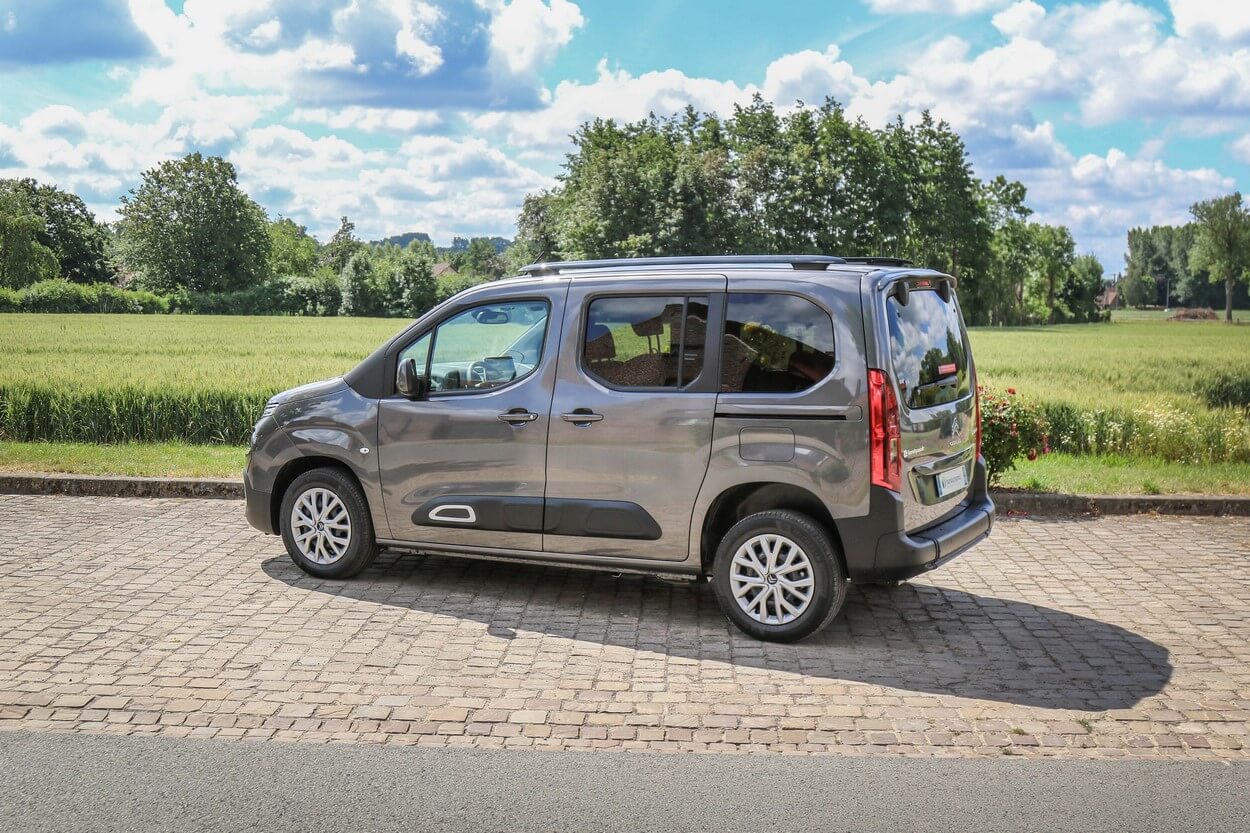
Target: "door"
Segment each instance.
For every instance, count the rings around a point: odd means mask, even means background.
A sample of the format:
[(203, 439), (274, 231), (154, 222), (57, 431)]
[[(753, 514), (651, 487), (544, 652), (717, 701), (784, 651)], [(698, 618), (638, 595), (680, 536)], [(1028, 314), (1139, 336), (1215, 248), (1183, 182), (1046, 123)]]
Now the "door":
[(707, 334), (708, 322), (720, 322), (726, 281), (722, 276), (683, 276), (575, 279), (570, 286), (549, 431), (546, 503), (543, 547), (547, 552), (674, 561), (686, 560), (692, 507), (708, 465), (716, 398), (716, 353)]
[(446, 545), (540, 551), (548, 422), (556, 360), (555, 342), (560, 331), (565, 283), (498, 300), (468, 300), (400, 349), (399, 364), (411, 358), (430, 384), (429, 396), (417, 402), (394, 393), (380, 402), (377, 449), (387, 519), (395, 540)]

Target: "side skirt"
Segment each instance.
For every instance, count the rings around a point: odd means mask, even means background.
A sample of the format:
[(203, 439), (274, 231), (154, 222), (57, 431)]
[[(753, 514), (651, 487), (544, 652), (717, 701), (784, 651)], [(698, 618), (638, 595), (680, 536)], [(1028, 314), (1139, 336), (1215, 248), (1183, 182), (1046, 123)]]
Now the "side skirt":
[(482, 560), (521, 563), (537, 566), (559, 566), (603, 572), (651, 576), (670, 581), (692, 582), (706, 579), (696, 570), (673, 570), (679, 566), (670, 561), (652, 561), (637, 559), (603, 558), (595, 557), (593, 562), (585, 560), (585, 556), (571, 554), (497, 548), (480, 548), (456, 545), (402, 541), (378, 538), (377, 543), (380, 547), (415, 552), (471, 558)]

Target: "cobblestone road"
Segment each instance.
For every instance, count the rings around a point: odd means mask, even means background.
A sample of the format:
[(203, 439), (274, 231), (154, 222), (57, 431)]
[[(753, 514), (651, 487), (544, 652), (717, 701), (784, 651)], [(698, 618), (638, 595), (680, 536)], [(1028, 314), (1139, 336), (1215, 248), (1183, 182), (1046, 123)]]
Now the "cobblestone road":
[(940, 571), (896, 588), (853, 588), (843, 614), (827, 631), (796, 646), (757, 643), (729, 628), (708, 588), (571, 570), (386, 553), (361, 577), (344, 583), (309, 579), (288, 562), (279, 540), (250, 530), (238, 502), (0, 496), (0, 728), (206, 737), (460, 746), (943, 755), (1029, 755), (1250, 758), (1250, 523), (1243, 519), (1130, 517), (1001, 521), (990, 540)]

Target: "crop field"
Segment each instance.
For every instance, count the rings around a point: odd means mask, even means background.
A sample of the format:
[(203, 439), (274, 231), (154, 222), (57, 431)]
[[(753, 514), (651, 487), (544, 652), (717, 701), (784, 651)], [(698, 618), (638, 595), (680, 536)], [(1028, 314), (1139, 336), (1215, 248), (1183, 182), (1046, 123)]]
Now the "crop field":
[[(397, 319), (0, 314), (0, 439), (24, 441), (242, 443), (266, 398), (282, 388), (343, 373), (407, 323)], [(1239, 411), (1208, 409), (1194, 391), (1198, 382), (1220, 371), (1250, 375), (1250, 326), (1203, 322), (1173, 322), (1147, 318), (1097, 325), (972, 330), (971, 338), (982, 381), (996, 388), (1014, 387), (1021, 395), (1047, 406), (1063, 433), (1053, 444), (1065, 451), (1140, 455), (1192, 462), (1250, 461), (1250, 429)], [(509, 342), (523, 327), (500, 325), (498, 337)]]

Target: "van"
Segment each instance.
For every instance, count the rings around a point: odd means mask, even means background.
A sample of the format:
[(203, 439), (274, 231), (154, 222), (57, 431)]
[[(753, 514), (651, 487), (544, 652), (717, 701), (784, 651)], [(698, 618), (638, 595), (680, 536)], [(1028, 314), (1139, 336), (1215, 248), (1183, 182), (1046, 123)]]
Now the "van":
[(428, 312), (342, 377), (285, 391), (268, 402), (252, 434), (245, 475), (247, 520), (265, 533), (281, 535), (290, 558), (311, 576), (343, 580), (367, 567), (381, 548), (574, 566), (711, 582), (723, 612), (738, 628), (761, 640), (794, 641), (819, 630), (839, 614), (850, 582), (897, 582), (943, 565), (990, 534), (994, 510), (986, 488), (975, 368), (952, 277), (895, 259), (772, 255), (627, 259), (533, 264), (514, 277), (468, 289)]

